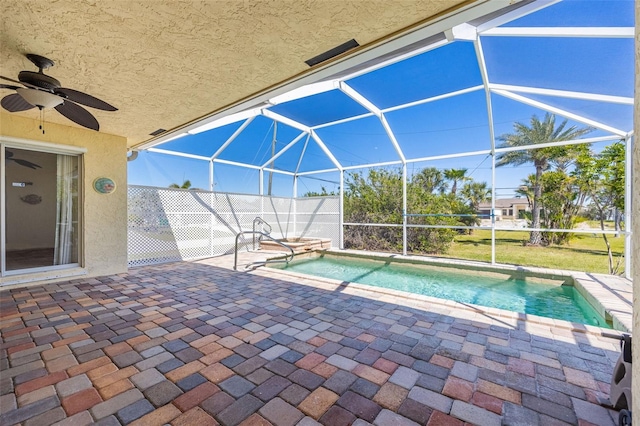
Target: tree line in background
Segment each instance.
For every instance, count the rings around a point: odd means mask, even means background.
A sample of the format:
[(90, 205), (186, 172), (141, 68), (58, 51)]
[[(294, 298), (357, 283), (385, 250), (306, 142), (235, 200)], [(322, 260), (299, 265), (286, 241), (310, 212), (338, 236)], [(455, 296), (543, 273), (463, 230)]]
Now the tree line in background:
[[(443, 172), (435, 168), (425, 168), (411, 177), (407, 183), (407, 211), (414, 215), (407, 218), (409, 224), (416, 225), (472, 226), (479, 223), (478, 208), (480, 203), (489, 199), (490, 193), (486, 183), (470, 182), (465, 169), (450, 169)], [(400, 225), (403, 221), (403, 204), (402, 171), (398, 169), (370, 169), (366, 175), (359, 173), (350, 174), (346, 182), (344, 204), (344, 221), (354, 223)], [(371, 226), (346, 226), (345, 231), (345, 248), (385, 251), (402, 251), (402, 226)], [(433, 254), (444, 253), (448, 250), (457, 231), (452, 229), (430, 228), (410, 228), (407, 237), (407, 247), (408, 251)]]
[[(605, 230), (605, 221), (613, 216), (616, 230), (620, 230), (620, 214), (624, 209), (625, 144), (622, 140), (609, 145), (598, 153), (592, 151), (590, 144), (576, 144), (535, 148), (536, 145), (552, 142), (576, 140), (595, 129), (588, 127), (567, 126), (567, 119), (557, 125), (554, 114), (546, 114), (542, 120), (533, 115), (529, 124), (514, 123), (514, 132), (499, 137), (500, 147), (532, 147), (532, 149), (503, 152), (497, 156), (496, 166), (533, 164), (535, 172), (523, 180), (517, 194), (528, 199), (531, 211), (526, 214), (532, 231), (526, 244), (535, 246), (567, 243), (574, 234), (566, 232), (547, 232), (542, 229), (573, 229), (579, 220), (594, 219), (599, 221), (601, 229)], [(349, 174), (345, 183), (344, 223), (372, 224), (368, 226), (345, 225), (345, 248), (398, 252), (402, 250), (402, 171), (398, 169), (371, 169), (365, 174), (357, 172)], [(475, 182), (467, 175), (467, 169), (446, 169), (426, 168), (407, 179), (407, 201), (408, 223), (414, 225), (474, 226), (480, 223), (479, 205), (492, 199), (486, 182)], [(409, 228), (407, 235), (407, 250), (415, 253), (440, 254), (448, 252), (456, 233), (473, 231), (435, 228)], [(615, 264), (607, 235), (602, 234), (608, 253), (610, 273), (616, 273), (620, 263)], [(331, 195), (323, 188), (322, 193), (308, 193), (304, 195)]]

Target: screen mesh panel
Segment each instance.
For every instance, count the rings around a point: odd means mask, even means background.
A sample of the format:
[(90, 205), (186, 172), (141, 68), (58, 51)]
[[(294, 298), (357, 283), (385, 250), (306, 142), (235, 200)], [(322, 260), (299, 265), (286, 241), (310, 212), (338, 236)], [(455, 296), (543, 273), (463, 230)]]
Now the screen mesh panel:
[[(311, 237), (331, 238), (334, 248), (339, 245), (339, 196), (294, 199), (290, 198), (149, 187), (130, 185), (128, 189), (128, 263), (129, 267), (214, 256), (233, 252), (237, 232), (252, 230), (254, 218), (260, 217), (272, 226), (271, 235), (276, 238)], [(241, 247), (251, 246), (252, 235), (245, 235), (240, 239)]]

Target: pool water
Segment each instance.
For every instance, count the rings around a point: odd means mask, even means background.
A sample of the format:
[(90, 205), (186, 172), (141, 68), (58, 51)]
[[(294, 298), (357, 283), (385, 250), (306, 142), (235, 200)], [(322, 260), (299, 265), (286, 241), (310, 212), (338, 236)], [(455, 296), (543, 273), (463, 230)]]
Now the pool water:
[(432, 268), (410, 264), (379, 261), (340, 256), (324, 256), (295, 260), (287, 265), (276, 267), (304, 274), (381, 287), (465, 303), (497, 308), (520, 313), (530, 314), (607, 328), (611, 328), (605, 321), (571, 285), (550, 284), (528, 280), (515, 279), (509, 273), (493, 273), (487, 274), (477, 271), (454, 270), (450, 268)]

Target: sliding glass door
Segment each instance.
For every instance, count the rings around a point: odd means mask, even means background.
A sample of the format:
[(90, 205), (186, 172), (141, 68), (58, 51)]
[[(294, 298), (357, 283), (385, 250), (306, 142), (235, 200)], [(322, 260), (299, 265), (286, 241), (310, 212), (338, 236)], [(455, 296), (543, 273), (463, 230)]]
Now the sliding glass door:
[(1, 200), (2, 204), (2, 275), (10, 275), (76, 266), (79, 265), (80, 221), (79, 182), (80, 156), (43, 151), (21, 146), (15, 147), (8, 144), (2, 144), (3, 175)]

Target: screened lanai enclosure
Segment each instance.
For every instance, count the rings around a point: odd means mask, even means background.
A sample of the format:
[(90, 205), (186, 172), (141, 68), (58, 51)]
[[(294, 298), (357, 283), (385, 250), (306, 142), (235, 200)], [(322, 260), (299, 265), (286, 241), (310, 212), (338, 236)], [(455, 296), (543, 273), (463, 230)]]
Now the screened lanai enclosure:
[[(338, 61), (294, 85), (291, 90), (252, 100), (161, 135), (145, 145), (130, 164), (129, 211), (129, 263), (133, 265), (230, 253), (236, 233), (251, 229), (256, 216), (268, 221), (277, 237), (331, 237), (333, 247), (463, 258), (488, 262), (525, 264), (551, 250), (579, 249), (617, 266), (615, 272), (629, 274), (631, 246), (631, 158), (633, 139), (633, 2), (523, 1), (499, 9), (493, 4), (484, 16), (460, 16), (444, 19), (386, 44), (374, 54), (363, 51), (358, 62)], [(521, 258), (513, 257), (514, 245), (532, 249)], [(168, 189), (170, 183), (180, 186), (188, 180), (192, 188)], [(578, 266), (588, 268), (595, 257), (587, 257)]]

